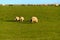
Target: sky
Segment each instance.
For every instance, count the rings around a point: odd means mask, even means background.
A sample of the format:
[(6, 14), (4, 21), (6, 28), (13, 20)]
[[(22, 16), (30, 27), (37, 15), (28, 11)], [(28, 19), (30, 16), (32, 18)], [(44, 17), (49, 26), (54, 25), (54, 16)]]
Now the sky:
[(0, 4), (57, 4), (55, 3), (60, 4), (60, 0), (0, 0)]

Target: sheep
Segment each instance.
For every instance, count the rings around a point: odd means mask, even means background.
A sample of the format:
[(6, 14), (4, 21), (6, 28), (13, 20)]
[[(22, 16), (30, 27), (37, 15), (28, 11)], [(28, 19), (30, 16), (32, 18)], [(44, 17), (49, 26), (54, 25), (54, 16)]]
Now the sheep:
[(24, 17), (21, 16), (20, 19), (21, 23), (22, 22), (24, 21)]
[(2, 4), (2, 6), (5, 6), (7, 4)]
[(33, 22), (37, 23), (38, 22), (38, 18), (34, 16), (31, 18), (31, 22), (33, 23)]
[(59, 4), (54, 4), (57, 6), (59, 6)]
[(17, 15), (15, 19), (16, 21), (20, 21), (19, 17)]

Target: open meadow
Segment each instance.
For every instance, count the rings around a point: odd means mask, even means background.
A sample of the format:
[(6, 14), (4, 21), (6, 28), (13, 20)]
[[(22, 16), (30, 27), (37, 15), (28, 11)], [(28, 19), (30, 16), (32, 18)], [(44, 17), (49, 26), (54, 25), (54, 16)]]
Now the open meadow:
[[(0, 6), (0, 40), (60, 40), (60, 6), (56, 7), (57, 6)], [(14, 21), (14, 20), (16, 16), (24, 16), (25, 17), (25, 21), (23, 22), (18, 22)], [(29, 21), (32, 16), (36, 16), (39, 20), (39, 22), (37, 23), (30, 23)]]

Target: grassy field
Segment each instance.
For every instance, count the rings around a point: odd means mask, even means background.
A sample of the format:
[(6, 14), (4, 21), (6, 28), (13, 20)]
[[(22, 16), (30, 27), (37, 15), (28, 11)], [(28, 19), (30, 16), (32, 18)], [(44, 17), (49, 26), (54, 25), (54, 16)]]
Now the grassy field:
[[(59, 7), (51, 6), (0, 6), (0, 40), (60, 40), (60, 5)], [(31, 24), (33, 23), (29, 23), (28, 19), (29, 21), (32, 16), (37, 16), (39, 20), (39, 21), (40, 22), (36, 23)], [(16, 16), (24, 16), (25, 17), (25, 21), (23, 22), (15, 22), (14, 19)]]

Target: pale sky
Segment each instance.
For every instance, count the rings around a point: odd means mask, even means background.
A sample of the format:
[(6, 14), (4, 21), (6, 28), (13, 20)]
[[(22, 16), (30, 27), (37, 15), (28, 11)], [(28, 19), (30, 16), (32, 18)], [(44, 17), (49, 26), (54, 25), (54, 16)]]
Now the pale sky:
[(60, 0), (0, 0), (0, 4), (53, 4), (57, 3), (60, 4)]

